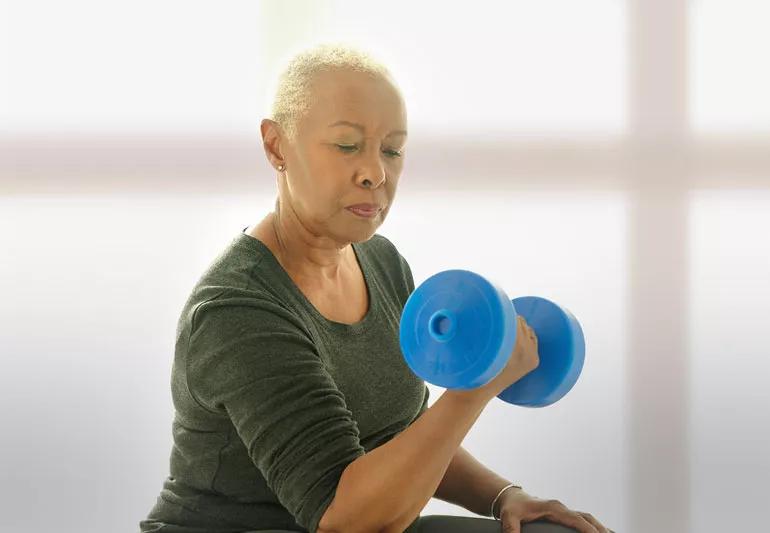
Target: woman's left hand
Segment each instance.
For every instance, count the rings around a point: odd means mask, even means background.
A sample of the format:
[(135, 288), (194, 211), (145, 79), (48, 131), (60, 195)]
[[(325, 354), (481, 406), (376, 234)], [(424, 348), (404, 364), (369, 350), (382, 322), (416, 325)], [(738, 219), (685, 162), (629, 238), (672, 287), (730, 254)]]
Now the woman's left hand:
[(530, 522), (541, 518), (546, 520), (573, 528), (581, 533), (614, 533), (603, 525), (589, 513), (570, 510), (557, 500), (546, 500), (531, 496), (521, 489), (514, 488), (506, 491), (500, 496), (499, 514), (502, 525), (501, 533), (521, 533), (521, 523)]

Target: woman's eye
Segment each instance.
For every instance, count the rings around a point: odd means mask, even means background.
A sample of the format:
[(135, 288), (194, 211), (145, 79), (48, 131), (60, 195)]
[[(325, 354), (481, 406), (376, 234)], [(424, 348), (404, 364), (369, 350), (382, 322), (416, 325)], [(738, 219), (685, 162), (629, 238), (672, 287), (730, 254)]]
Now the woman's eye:
[[(346, 153), (350, 153), (354, 150), (357, 149), (357, 145), (345, 145), (337, 144), (336, 146)], [(391, 150), (386, 150), (385, 153), (392, 157), (401, 157), (402, 155), (401, 151)]]

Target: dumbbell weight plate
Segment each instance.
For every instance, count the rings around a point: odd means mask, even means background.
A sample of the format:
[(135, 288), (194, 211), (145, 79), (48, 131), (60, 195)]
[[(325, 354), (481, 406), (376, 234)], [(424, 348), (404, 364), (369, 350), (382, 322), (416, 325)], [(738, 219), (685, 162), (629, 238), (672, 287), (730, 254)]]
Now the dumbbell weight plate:
[(439, 272), (428, 278), (414, 290), (405, 304), (400, 323), (400, 345), (406, 361), (415, 374), (427, 382), (447, 388), (458, 389), (476, 388), (488, 382), (503, 369), (515, 345), (516, 327), (516, 311), (504, 291), (487, 279), (471, 271), (456, 269)]
[(498, 397), (506, 402), (527, 407), (543, 407), (558, 401), (574, 386), (581, 372), (584, 363), (585, 343), (581, 326), (574, 316), (566, 309), (545, 298), (529, 296), (512, 299), (512, 303), (517, 313), (521, 314), (537, 335), (540, 363), (538, 367), (503, 391)]

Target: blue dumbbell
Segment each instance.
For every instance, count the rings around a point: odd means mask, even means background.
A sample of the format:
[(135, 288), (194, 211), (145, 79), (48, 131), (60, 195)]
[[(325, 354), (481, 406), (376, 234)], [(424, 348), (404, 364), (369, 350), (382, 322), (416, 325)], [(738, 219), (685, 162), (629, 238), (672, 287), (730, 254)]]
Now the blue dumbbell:
[(576, 318), (567, 310), (544, 298), (529, 296), (509, 300), (504, 291), (487, 279), (471, 271), (454, 269), (434, 274), (413, 291), (405, 305), (400, 322), (400, 345), (408, 366), (424, 381), (450, 389), (470, 389), (484, 385), (503, 370), (515, 346), (517, 330), (517, 315), (521, 314), (537, 334), (540, 365), (497, 396), (508, 403), (529, 407), (543, 407), (558, 401), (574, 386), (583, 367), (585, 347), (583, 332)]

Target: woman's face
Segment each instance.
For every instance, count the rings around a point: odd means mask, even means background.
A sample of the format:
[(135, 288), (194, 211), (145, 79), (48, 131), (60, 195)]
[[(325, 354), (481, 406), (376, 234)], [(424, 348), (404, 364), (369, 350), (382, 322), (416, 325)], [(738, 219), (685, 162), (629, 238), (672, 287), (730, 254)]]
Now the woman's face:
[[(298, 124), (296, 141), (284, 150), (287, 167), (285, 190), (294, 209), (302, 221), (312, 233), (329, 237), (341, 244), (368, 240), (383, 222), (392, 204), (403, 165), (406, 139), (406, 110), (399, 91), (388, 81), (352, 71), (339, 70), (319, 74), (314, 81), (313, 100), (309, 111)], [(380, 204), (381, 210), (372, 218), (361, 217), (346, 208), (359, 203)]]

